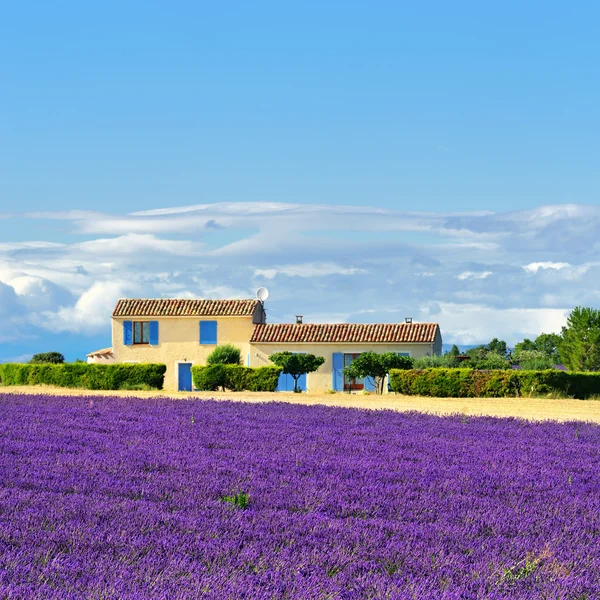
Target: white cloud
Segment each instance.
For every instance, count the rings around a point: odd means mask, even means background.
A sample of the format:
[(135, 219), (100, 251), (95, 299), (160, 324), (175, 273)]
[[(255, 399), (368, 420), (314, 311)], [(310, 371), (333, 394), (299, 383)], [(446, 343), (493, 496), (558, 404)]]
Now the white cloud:
[(443, 325), (442, 333), (446, 343), (476, 344), (481, 343), (487, 343), (490, 339), (497, 337), (512, 345), (526, 337), (533, 338), (542, 333), (551, 333), (560, 332), (562, 326), (566, 324), (569, 308), (558, 309), (554, 308), (519, 308), (499, 309), (488, 306), (475, 304), (461, 304), (440, 302), (433, 306), (425, 304), (421, 310), (421, 320), (425, 320), (431, 317)]
[(536, 273), (539, 269), (551, 269), (558, 270), (570, 267), (571, 265), (566, 262), (556, 262), (547, 261), (543, 262), (534, 262), (524, 266), (523, 269), (528, 272), (532, 273)]
[(472, 279), (470, 280), (484, 279), (492, 275), (492, 271), (474, 272), (470, 271), (466, 271), (461, 273), (456, 277), (460, 280), (465, 280)]
[[(405, 316), (439, 320), (445, 339), (464, 343), (485, 341), (493, 337), (520, 338), (557, 325), (567, 309), (577, 304), (597, 305), (600, 293), (600, 247), (597, 240), (600, 212), (597, 207), (581, 205), (545, 206), (530, 211), (450, 213), (405, 213), (381, 208), (280, 203), (248, 202), (192, 205), (117, 215), (83, 211), (26, 215), (33, 219), (51, 219), (43, 225), (57, 228), (62, 243), (26, 240), (0, 243), (0, 298), (5, 316), (0, 324), (0, 336), (23, 338), (48, 330), (90, 334), (108, 331), (113, 304), (119, 296), (252, 298), (257, 287), (267, 284), (271, 293), (267, 306), (270, 321), (285, 321), (303, 313), (308, 321), (402, 321)], [(202, 237), (209, 235), (209, 246)]]
[(264, 277), (268, 279), (272, 279), (278, 275), (284, 275), (290, 277), (300, 277), (304, 278), (317, 277), (324, 277), (330, 275), (353, 275), (366, 273), (366, 269), (353, 267), (345, 267), (332, 263), (304, 263), (304, 264), (276, 266), (270, 269), (256, 269), (255, 275)]

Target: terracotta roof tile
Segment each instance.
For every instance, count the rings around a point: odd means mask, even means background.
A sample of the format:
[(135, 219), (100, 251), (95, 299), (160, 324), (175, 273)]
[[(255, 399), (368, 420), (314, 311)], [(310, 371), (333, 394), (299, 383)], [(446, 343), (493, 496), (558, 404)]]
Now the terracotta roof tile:
[(146, 317), (169, 316), (252, 316), (259, 301), (254, 299), (236, 300), (175, 299), (119, 299), (113, 312), (113, 317)]
[(439, 327), (437, 323), (413, 323), (367, 324), (346, 323), (334, 324), (308, 324), (259, 324), (255, 326), (251, 340), (255, 343), (341, 343), (345, 342), (358, 343), (433, 343)]
[(97, 356), (106, 356), (111, 355), (113, 351), (112, 346), (111, 348), (107, 348), (95, 351), (88, 354), (87, 355), (88, 357)]

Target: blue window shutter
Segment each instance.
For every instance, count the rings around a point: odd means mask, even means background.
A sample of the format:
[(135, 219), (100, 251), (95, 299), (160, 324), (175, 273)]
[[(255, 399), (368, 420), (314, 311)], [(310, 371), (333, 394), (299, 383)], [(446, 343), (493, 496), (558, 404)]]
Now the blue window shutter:
[(123, 321), (123, 341), (124, 345), (133, 345), (133, 340), (132, 321)]
[(332, 389), (336, 391), (343, 391), (343, 383), (344, 381), (342, 369), (343, 369), (343, 353), (332, 353)]
[(217, 344), (217, 321), (200, 321), (200, 344)]
[(158, 345), (159, 341), (159, 321), (150, 321), (149, 325), (150, 329), (150, 336), (149, 341), (150, 345)]
[(250, 353), (248, 353), (247, 358), (247, 366), (250, 367), (251, 365), (251, 357)]
[(369, 391), (375, 391), (375, 387), (374, 382), (372, 377), (365, 377), (364, 380), (364, 390)]

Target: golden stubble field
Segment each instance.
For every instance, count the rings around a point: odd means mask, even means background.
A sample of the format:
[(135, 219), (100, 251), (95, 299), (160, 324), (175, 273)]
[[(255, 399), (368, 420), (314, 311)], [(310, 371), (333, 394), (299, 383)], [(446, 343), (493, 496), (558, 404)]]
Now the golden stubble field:
[(175, 399), (193, 398), (255, 402), (279, 401), (296, 404), (333, 406), (354, 408), (383, 409), (402, 411), (416, 411), (439, 415), (461, 414), (475, 416), (484, 415), (502, 417), (517, 417), (532, 420), (552, 420), (561, 421), (580, 420), (600, 423), (600, 401), (590, 400), (527, 398), (436, 398), (404, 396), (392, 394), (379, 396), (371, 395), (338, 393), (333, 394), (241, 392), (212, 392), (172, 393), (160, 391), (116, 391), (112, 392), (59, 388), (50, 386), (12, 386), (0, 388), (0, 394), (43, 394), (89, 396), (94, 395), (102, 395), (142, 397), (167, 397)]

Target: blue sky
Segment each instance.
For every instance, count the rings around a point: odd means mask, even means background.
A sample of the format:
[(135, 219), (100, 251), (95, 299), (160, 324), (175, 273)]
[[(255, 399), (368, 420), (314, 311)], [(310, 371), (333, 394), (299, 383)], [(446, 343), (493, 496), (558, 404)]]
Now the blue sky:
[(509, 2), (497, 3), (301, 2), (105, 2), (7, 3), (1, 8), (0, 23), (0, 361), (56, 348), (72, 359), (109, 343), (109, 312), (119, 295), (226, 297), (250, 297), (258, 285), (269, 285), (271, 320), (286, 320), (301, 312), (312, 321), (395, 321), (408, 316), (439, 321), (446, 342), (475, 343), (497, 336), (512, 341), (561, 326), (569, 309), (580, 302), (598, 306), (600, 155), (600, 52), (596, 28), (600, 12), (597, 3)]

